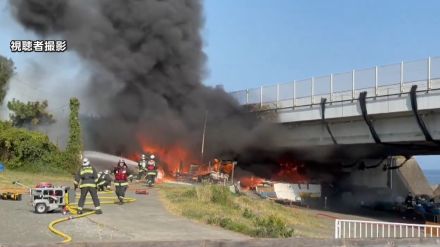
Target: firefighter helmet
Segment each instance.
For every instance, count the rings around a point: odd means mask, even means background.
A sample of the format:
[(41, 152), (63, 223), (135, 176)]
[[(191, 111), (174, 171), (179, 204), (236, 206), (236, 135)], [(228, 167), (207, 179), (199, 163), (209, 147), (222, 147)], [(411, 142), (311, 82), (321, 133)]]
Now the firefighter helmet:
[(84, 158), (83, 161), (82, 165), (85, 166), (89, 166), (90, 164), (90, 162), (88, 158)]
[(151, 156), (150, 154), (150, 159), (155, 159), (155, 155), (153, 153)]
[(142, 154), (141, 157), (142, 160), (145, 160), (146, 159), (146, 155), (144, 154)]

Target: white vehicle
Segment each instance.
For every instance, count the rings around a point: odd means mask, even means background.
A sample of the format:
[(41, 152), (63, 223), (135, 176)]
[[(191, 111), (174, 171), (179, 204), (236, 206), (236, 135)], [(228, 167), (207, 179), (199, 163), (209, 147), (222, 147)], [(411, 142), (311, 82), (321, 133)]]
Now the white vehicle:
[(265, 198), (270, 198), (275, 200), (279, 200), (292, 202), (301, 203), (308, 199), (319, 199), (321, 196), (321, 184), (293, 184), (287, 183), (269, 182), (265, 182), (265, 184), (256, 187), (256, 192), (261, 196)]
[(321, 198), (321, 184), (300, 184), (278, 183), (274, 183), (273, 187), (276, 194), (277, 199), (290, 201), (295, 202), (302, 202), (306, 198)]
[(60, 187), (55, 187), (33, 188), (31, 190), (31, 194), (32, 206), (34, 207), (35, 213), (41, 214), (49, 212), (56, 210), (63, 210), (65, 213), (65, 207), (67, 203), (66, 200), (67, 200), (66, 195), (70, 189), (69, 187), (62, 186)]

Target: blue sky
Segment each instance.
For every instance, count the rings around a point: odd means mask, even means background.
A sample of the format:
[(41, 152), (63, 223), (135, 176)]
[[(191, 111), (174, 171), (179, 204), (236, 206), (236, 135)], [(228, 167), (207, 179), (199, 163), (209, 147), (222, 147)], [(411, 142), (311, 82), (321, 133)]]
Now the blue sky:
[[(440, 56), (440, 14), (440, 1), (368, 0), (359, 1), (347, 0), (320, 1), (306, 0), (205, 0), (205, 27), (203, 31), (203, 37), (205, 44), (205, 51), (208, 57), (207, 74), (204, 83), (210, 85), (223, 84), (226, 90), (231, 91), (254, 87), (264, 84), (271, 84), (339, 72), (410, 60), (426, 58), (430, 56)], [(31, 34), (25, 32), (11, 19), (5, 4), (7, 0), (0, 0), (0, 53), (13, 58), (17, 64), (18, 72), (32, 55), (10, 54), (9, 43), (11, 39), (34, 38)], [(424, 168), (440, 168), (440, 157), (424, 157), (419, 159)]]
[(430, 56), (440, 55), (440, 46), (438, 41), (440, 21), (440, 1), (394, 1), (366, 0), (362, 1), (344, 0), (322, 1), (300, 0), (279, 0), (275, 1), (263, 0), (206, 0), (205, 5), (206, 26), (204, 34), (206, 42), (206, 51), (209, 57), (208, 66), (211, 75), (205, 81), (209, 84), (224, 84), (226, 89), (233, 90), (280, 82), (285, 82), (338, 72), (344, 72), (353, 69), (423, 58)]
[[(265, 0), (205, 0), (206, 23), (204, 33), (209, 73), (205, 83), (210, 85), (223, 84), (226, 90), (232, 91), (267, 84), (285, 82), (338, 72), (342, 72), (379, 65), (397, 63), (401, 61), (414, 60), (440, 55), (440, 14), (440, 1), (412, 1), (396, 0), (392, 1), (368, 0), (359, 1), (347, 0), (320, 1), (306, 0), (279, 0), (275, 1)], [(440, 169), (440, 156), (435, 156), (416, 157), (424, 169)]]

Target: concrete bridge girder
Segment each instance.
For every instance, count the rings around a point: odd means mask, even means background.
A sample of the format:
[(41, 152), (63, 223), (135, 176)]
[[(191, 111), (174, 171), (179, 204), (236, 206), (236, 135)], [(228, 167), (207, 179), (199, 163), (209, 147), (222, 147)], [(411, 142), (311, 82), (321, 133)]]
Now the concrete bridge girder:
[[(368, 113), (372, 120), (375, 129), (382, 142), (398, 143), (411, 142), (424, 142), (425, 138), (420, 128), (412, 111), (410, 98), (409, 95), (394, 95), (376, 99), (372, 98), (368, 99), (366, 104)], [(283, 146), (303, 146), (326, 145), (334, 144), (329, 134), (321, 120), (321, 110), (318, 104), (311, 107), (283, 110), (278, 110), (278, 121), (288, 126), (291, 134), (279, 143)], [(363, 117), (358, 100), (351, 102), (342, 102), (327, 105), (325, 114), (326, 120), (329, 124), (331, 130), (338, 144), (357, 144), (374, 143), (374, 140)], [(437, 91), (428, 93), (419, 92), (417, 95), (419, 113), (426, 125), (428, 130), (433, 138), (440, 140), (440, 98), (440, 92)]]
[[(409, 142), (407, 141), (418, 142), (424, 142), (425, 138), (416, 121), (413, 115), (407, 114), (400, 115), (394, 114), (386, 116), (378, 116), (374, 117), (373, 124), (382, 142), (390, 143)], [(279, 143), (283, 146), (302, 146), (325, 145), (329, 145), (333, 144), (332, 140), (324, 125), (319, 121), (310, 121), (312, 122), (294, 123), (290, 123), (286, 124), (290, 130), (288, 136)], [(354, 144), (375, 143), (365, 122), (361, 117), (336, 120), (329, 120), (329, 126), (338, 144)], [(424, 112), (423, 117), (427, 127), (434, 139), (440, 139), (440, 129), (436, 128), (440, 125), (440, 112)]]

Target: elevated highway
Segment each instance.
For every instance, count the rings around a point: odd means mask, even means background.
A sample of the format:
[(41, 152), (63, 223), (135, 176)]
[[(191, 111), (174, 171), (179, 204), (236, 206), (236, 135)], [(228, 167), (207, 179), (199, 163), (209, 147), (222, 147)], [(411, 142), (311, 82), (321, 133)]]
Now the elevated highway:
[(440, 57), (426, 59), (364, 69), (301, 80), (239, 91), (231, 93), (240, 104), (260, 113), (275, 116), (276, 121), (288, 127), (289, 134), (277, 142), (279, 146), (307, 160), (313, 160), (335, 162), (342, 160), (356, 160), (364, 158), (380, 158), (395, 155), (407, 156), (440, 153)]

